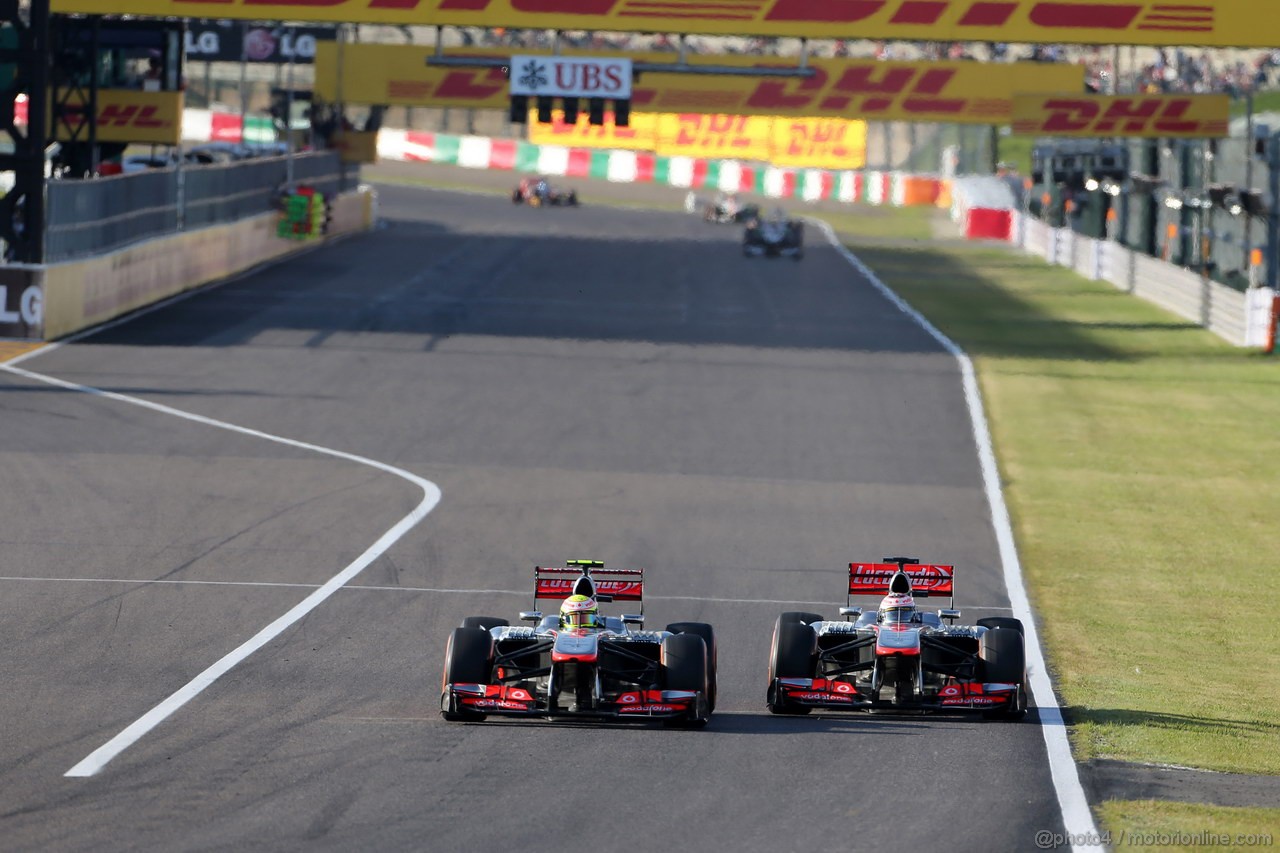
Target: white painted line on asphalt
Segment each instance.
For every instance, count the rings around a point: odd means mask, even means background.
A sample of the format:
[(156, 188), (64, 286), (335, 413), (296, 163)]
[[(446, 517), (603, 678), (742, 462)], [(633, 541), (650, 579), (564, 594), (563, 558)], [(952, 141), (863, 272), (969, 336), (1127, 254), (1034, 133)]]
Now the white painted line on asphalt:
[(139, 398), (74, 383), (15, 367), (12, 363), (0, 364), (0, 369), (45, 384), (129, 404), (201, 424), (371, 467), (403, 479), (423, 489), (423, 498), (414, 508), (351, 563), (287, 612), (212, 665), (67, 771), (69, 777), (93, 776), (105, 765), (237, 665), (317, 607), (362, 571), (430, 513), (441, 500), (441, 491), (434, 483), (402, 469), (365, 457), (283, 437), (176, 409)]
[(964, 351), (884, 283), (875, 273), (841, 243), (829, 224), (819, 219), (812, 219), (823, 231), (829, 243), (884, 296), (941, 344), (959, 363), (987, 498), (1003, 567), (1003, 572), (1014, 615), (1024, 622), (1031, 685), (1047, 750), (1052, 778), (1068, 836), (1082, 840), (1071, 849), (1085, 853), (1084, 839), (1097, 836), (1098, 832), (1071, 752), (1064, 719), (1050, 680), (1024, 581), (980, 392), (971, 360)]
[[(97, 578), (71, 578), (16, 576), (0, 576), (0, 582), (37, 582), (105, 584), (109, 583), (140, 586), (153, 585), (288, 588), (318, 589), (321, 585), (313, 584), (278, 582), (182, 580), (160, 579)], [(346, 585), (342, 591), (371, 591), (446, 594), (530, 596), (530, 590), (462, 588), (431, 588), (404, 586), (367, 585)], [(824, 607), (837, 605), (829, 601), (772, 599), (719, 598), (715, 597), (650, 595), (645, 598), (649, 601), (683, 601), (707, 603), (782, 605), (794, 604)], [(1012, 608), (1003, 606), (960, 605), (959, 609), (1009, 612)]]

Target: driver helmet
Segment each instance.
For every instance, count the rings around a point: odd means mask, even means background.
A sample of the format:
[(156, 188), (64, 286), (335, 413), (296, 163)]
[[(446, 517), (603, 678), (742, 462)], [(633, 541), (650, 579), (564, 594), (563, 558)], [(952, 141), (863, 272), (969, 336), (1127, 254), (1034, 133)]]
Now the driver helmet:
[(560, 618), (560, 629), (575, 629), (598, 628), (602, 625), (595, 599), (584, 595), (574, 595), (565, 599), (561, 607)]
[(889, 594), (882, 600), (879, 610), (879, 621), (883, 624), (898, 624), (911, 622), (917, 611), (913, 597), (908, 594)]

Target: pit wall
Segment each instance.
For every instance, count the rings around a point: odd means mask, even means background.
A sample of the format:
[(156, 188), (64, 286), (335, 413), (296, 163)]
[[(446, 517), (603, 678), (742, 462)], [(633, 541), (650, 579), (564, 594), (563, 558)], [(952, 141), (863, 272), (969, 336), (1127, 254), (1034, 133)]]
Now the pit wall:
[[(298, 241), (275, 236), (279, 214), (267, 213), (239, 221), (149, 240), (108, 254), (86, 259), (34, 268), (34, 283), (41, 287), (42, 322), (29, 329), (26, 336), (52, 341), (107, 321), (188, 290), (237, 274), (266, 262), (279, 260), (315, 244), (321, 240)], [(334, 200), (332, 216), (325, 241), (373, 227), (376, 200), (371, 189), (362, 189), (340, 195)]]

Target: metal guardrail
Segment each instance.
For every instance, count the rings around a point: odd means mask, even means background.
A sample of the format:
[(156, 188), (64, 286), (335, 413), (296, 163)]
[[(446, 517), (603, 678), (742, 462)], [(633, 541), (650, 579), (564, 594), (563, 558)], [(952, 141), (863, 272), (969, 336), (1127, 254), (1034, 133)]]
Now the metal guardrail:
[[(149, 238), (238, 220), (270, 211), (287, 180), (289, 165), (285, 157), (269, 157), (216, 165), (190, 166), (88, 180), (49, 181), (47, 187), (45, 263), (53, 263), (105, 253)], [(294, 183), (309, 185), (328, 195), (355, 188), (359, 180), (358, 166), (342, 163), (337, 152), (311, 152), (294, 155), (292, 164)]]
[(1180, 267), (1129, 249), (1113, 241), (1093, 239), (1067, 228), (1053, 228), (1038, 219), (1021, 216), (1015, 232), (1024, 251), (1042, 257), (1050, 263), (1074, 268), (1078, 273), (1094, 280), (1106, 280), (1119, 289), (1150, 302), (1203, 327), (1236, 346), (1261, 346), (1269, 319), (1272, 289), (1254, 288), (1243, 292)]

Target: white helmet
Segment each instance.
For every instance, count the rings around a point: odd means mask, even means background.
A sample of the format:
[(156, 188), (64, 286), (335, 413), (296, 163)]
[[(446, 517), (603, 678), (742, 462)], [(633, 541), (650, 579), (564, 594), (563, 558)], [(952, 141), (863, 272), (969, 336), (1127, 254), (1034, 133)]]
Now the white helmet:
[(885, 596), (880, 605), (879, 612), (879, 622), (893, 624), (910, 622), (917, 612), (913, 597), (909, 594), (903, 593), (892, 593)]

